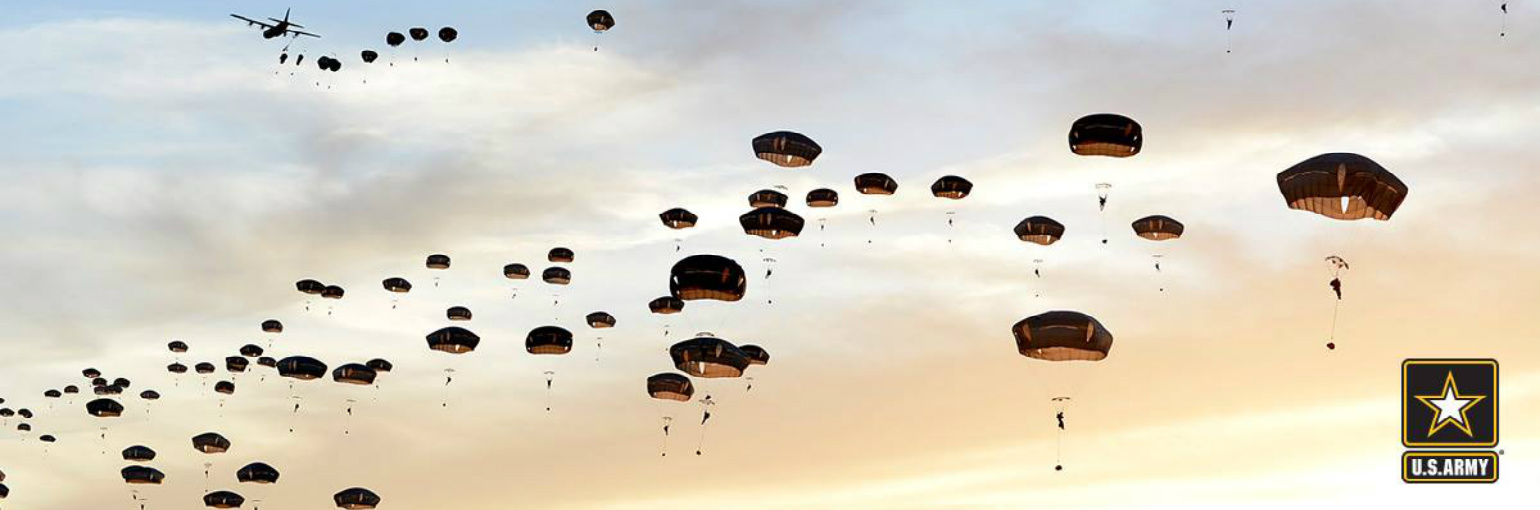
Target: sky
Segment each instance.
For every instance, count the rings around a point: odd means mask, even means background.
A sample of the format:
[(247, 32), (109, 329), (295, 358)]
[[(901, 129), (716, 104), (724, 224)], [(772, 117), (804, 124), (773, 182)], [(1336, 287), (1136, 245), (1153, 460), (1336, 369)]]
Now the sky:
[[(361, 485), (382, 495), (385, 508), (835, 509), (1523, 507), (1540, 472), (1540, 366), (1536, 218), (1540, 65), (1540, 10), (1512, 1), (1504, 37), (1499, 2), (1294, 1), (1044, 2), (801, 1), (419, 2), (141, 2), (86, 0), (9, 9), (0, 32), (0, 233), (12, 248), (0, 251), (0, 398), (39, 411), (32, 435), (0, 432), (0, 467), (12, 492), (3, 509), (130, 508), (117, 451), (134, 443), (155, 447), (166, 485), (138, 489), (151, 508), (197, 508), (204, 490), (230, 489), (275, 508), (328, 508), (333, 492)], [(1425, 357), (1493, 357), (1501, 363), (1501, 481), (1492, 485), (1412, 486), (1400, 482), (1400, 362)], [(1275, 173), (1324, 152), (1357, 152), (1380, 162), (1410, 187), (1390, 222), (1338, 222), (1285, 207)], [(644, 377), (671, 369), (666, 347), (699, 331), (766, 347), (773, 360), (743, 380), (705, 382), (717, 404), (699, 457), (699, 406), (647, 399)], [(218, 361), (249, 342), (338, 364), (383, 356), (397, 365), (375, 390), (319, 381), (290, 384), (264, 371), (233, 376), (239, 390), (220, 404), (210, 378), (165, 373), (168, 362)], [(1018, 356), (1010, 328), (1017, 321), (1053, 309), (1093, 314), (1117, 337), (1109, 358), (1094, 364), (1051, 364)], [(731, 256), (750, 270), (749, 296), (737, 304), (694, 303), (668, 319), (647, 313), (676, 259), (695, 252)], [(770, 242), (744, 236), (733, 222), (750, 192), (781, 185), (795, 198), (818, 186), (840, 190), (842, 204), (823, 212), (792, 204), (810, 223), (801, 238)], [(1065, 134), (1076, 117), (1107, 111), (1131, 116), (1144, 126), (1144, 152), (1130, 159), (1083, 158), (1066, 151)], [(43, 400), (42, 390), (80, 383), (86, 366), (166, 395), (150, 406), (134, 397), (108, 430), (82, 410), (85, 398)], [(749, 139), (781, 128), (807, 133), (826, 149), (811, 167), (785, 170), (754, 159)], [(277, 66), (281, 46), (227, 15), (280, 16), (284, 8), (322, 39), (294, 42), (306, 66)], [(482, 347), (461, 357), (428, 351), (423, 340), (453, 304), (471, 307)], [(553, 245), (577, 252), (568, 288), (502, 279), (501, 265), (520, 261), (539, 271)], [(579, 344), (570, 356), (534, 358), (517, 345), (528, 330), (548, 323), (573, 329)], [(1028, 215), (1049, 215), (1069, 227), (1062, 242), (1046, 248), (1017, 241), (1010, 227)], [(1156, 244), (1131, 236), (1128, 223), (1162, 213), (1187, 224), (1182, 239)], [(449, 25), (461, 39), (383, 49), (386, 31)], [(1333, 304), (1325, 255), (1349, 259), (1332, 352), (1327, 350)], [(975, 193), (957, 203), (929, 196), (925, 186), (947, 173), (971, 179)], [(308, 305), (292, 285), (303, 277), (343, 285), (346, 299)], [(851, 177), (879, 170), (900, 182), (893, 197), (858, 196)], [(276, 486), (238, 487), (233, 471), (258, 460), (284, 473)], [(208, 430), (231, 438), (232, 451), (211, 457), (192, 450), (188, 438)], [(697, 229), (668, 231), (655, 215), (676, 206), (701, 215)], [(1049, 397), (1073, 392), (1066, 435), (1058, 436)], [(617, 27), (596, 37), (582, 21), (596, 7), (613, 12)], [(395, 306), (378, 282), (393, 275), (416, 284)], [(600, 332), (582, 325), (595, 309), (615, 314), (618, 327)], [(346, 67), (324, 75), (307, 63), (333, 53)], [(422, 267), (431, 252), (454, 257), (445, 273)], [(1094, 184), (1113, 183), (1107, 210), (1097, 212)], [(660, 456), (662, 415), (674, 417), (667, 457)], [(280, 318), (286, 332), (265, 336), (257, 324)], [(180, 357), (164, 349), (170, 339), (193, 345)], [(383, 53), (368, 66), (355, 56), (366, 47)], [(1229, 36), (1219, 10), (1238, 10)]]

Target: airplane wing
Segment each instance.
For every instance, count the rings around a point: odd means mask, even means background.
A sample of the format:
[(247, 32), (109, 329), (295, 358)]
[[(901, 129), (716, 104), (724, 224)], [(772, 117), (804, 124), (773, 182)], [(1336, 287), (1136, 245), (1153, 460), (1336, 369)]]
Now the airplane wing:
[(301, 35), (313, 37), (320, 38), (321, 36), (312, 33), (301, 31), (291, 29), (287, 31), (289, 34), (293, 34), (296, 38)]
[(239, 15), (235, 14), (231, 14), (232, 17), (238, 19), (245, 21), (252, 25), (256, 25), (261, 26), (265, 28), (272, 28), (274, 25), (269, 24)]

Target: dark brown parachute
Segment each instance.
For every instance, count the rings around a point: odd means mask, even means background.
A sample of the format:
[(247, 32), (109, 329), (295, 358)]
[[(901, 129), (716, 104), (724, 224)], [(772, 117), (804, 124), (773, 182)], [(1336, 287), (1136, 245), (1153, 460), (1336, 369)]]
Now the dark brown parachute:
[(151, 390), (145, 390), (140, 393), (140, 397), (145, 400), (151, 400), (151, 401), (160, 399), (161, 395), (157, 391)]
[(428, 256), (425, 264), (428, 269), (443, 270), (450, 268), (451, 264), (451, 260), (449, 256), (442, 254), (434, 254)]
[(206, 454), (225, 453), (231, 446), (231, 442), (223, 436), (214, 432), (207, 432), (193, 437), (192, 442), (194, 449)]
[(112, 383), (113, 386), (117, 386), (121, 388), (127, 388), (131, 386), (131, 382), (125, 378), (120, 377), (114, 379)]
[[(66, 394), (79, 394), (79, 387), (75, 385), (68, 385), (63, 388), (63, 392)], [(3, 399), (0, 399), (0, 403), (3, 403)]]
[(171, 352), (178, 353), (184, 353), (188, 351), (189, 347), (185, 342), (179, 341), (173, 341), (168, 343), (168, 348)]
[(685, 302), (677, 297), (669, 296), (663, 296), (650, 301), (648, 305), (650, 311), (655, 314), (666, 315), (678, 313), (684, 308)]
[(771, 358), (767, 351), (758, 345), (748, 344), (739, 347), (746, 355), (751, 365), (766, 365)]
[(165, 474), (158, 470), (152, 467), (131, 465), (121, 469), (120, 473), (125, 483), (137, 485), (159, 485), (165, 480)]
[(838, 193), (834, 190), (826, 188), (820, 188), (809, 191), (806, 197), (806, 204), (810, 207), (833, 207), (837, 205), (839, 201)]
[(107, 379), (98, 376), (92, 379), (91, 383), (93, 387), (101, 387), (109, 385), (110, 383)]
[[(702, 254), (690, 256), (680, 260), (671, 268), (669, 286), (671, 296), (686, 301), (695, 300), (715, 300), (733, 302), (741, 300), (745, 296), (747, 280), (745, 271), (738, 263), (726, 257)], [(659, 314), (657, 306), (653, 306), (653, 311)], [(675, 311), (683, 308), (681, 302)], [(658, 304), (658, 300), (654, 300), (654, 305)]]
[(204, 503), (207, 507), (219, 509), (240, 508), (246, 500), (238, 494), (230, 491), (217, 491), (206, 494), (203, 498)]
[(408, 34), (413, 41), (423, 41), (429, 37), (430, 33), (425, 27), (413, 27), (408, 30)]
[(453, 321), (468, 321), (472, 319), (472, 312), (468, 308), (461, 306), (454, 306), (446, 309), (446, 319)]
[(363, 62), (368, 63), (373, 63), (379, 56), (377, 52), (369, 49), (366, 49), (361, 52), (361, 58)]
[(381, 502), (381, 498), (376, 494), (368, 489), (355, 487), (341, 491), (334, 495), (334, 502), (338, 508), (353, 510), (362, 510), (373, 509)]
[(214, 392), (226, 395), (230, 395), (235, 392), (236, 388), (233, 382), (229, 381), (217, 381), (214, 387)]
[(45, 398), (62, 398), (62, 392), (56, 389), (49, 389), (44, 392)]
[(264, 351), (262, 347), (252, 344), (246, 344), (239, 349), (239, 353), (243, 356), (251, 358), (260, 357)]
[(541, 326), (530, 331), (526, 338), (526, 349), (528, 353), (539, 355), (562, 355), (570, 352), (573, 345), (573, 336), (571, 332), (563, 328), (555, 326)]
[(588, 325), (592, 328), (596, 329), (611, 328), (615, 326), (617, 322), (616, 318), (612, 315), (606, 312), (601, 311), (597, 311), (587, 315), (585, 319)]
[(531, 275), (529, 268), (523, 264), (515, 263), (504, 265), (503, 272), (505, 278), (520, 280), (526, 279)]
[(268, 367), (273, 368), (277, 366), (277, 359), (272, 357), (266, 356), (262, 356), (258, 358), (257, 363), (260, 366)]
[(740, 224), (746, 234), (774, 240), (795, 237), (800, 234), (805, 224), (805, 219), (785, 209), (777, 207), (762, 207), (739, 216)]
[(854, 182), (856, 190), (862, 194), (875, 195), (891, 195), (895, 193), (898, 187), (897, 183), (894, 179), (887, 175), (882, 173), (865, 173), (855, 177)]
[(763, 208), (767, 207), (776, 208), (784, 208), (788, 202), (789, 197), (785, 194), (775, 190), (769, 189), (763, 189), (748, 196), (748, 201), (751, 207), (756, 208)]
[(551, 249), (548, 253), (548, 261), (554, 263), (572, 263), (575, 259), (575, 253), (570, 249), (562, 247), (557, 247)]
[(473, 351), (479, 343), (480, 339), (475, 333), (460, 327), (445, 327), (426, 336), (429, 348), (433, 350), (455, 354), (461, 354)]
[(1012, 327), (1020, 354), (1028, 357), (1052, 361), (1097, 361), (1107, 357), (1113, 342), (1113, 335), (1096, 319), (1082, 313), (1070, 311), (1052, 311), (1022, 319)]
[(802, 134), (789, 131), (777, 131), (755, 137), (752, 141), (752, 146), (757, 158), (770, 162), (778, 166), (790, 168), (808, 166), (821, 154), (822, 148), (810, 138)]
[(93, 416), (104, 418), (121, 416), (124, 408), (121, 404), (114, 400), (106, 398), (99, 398), (86, 403), (87, 413)]
[(934, 197), (953, 199), (961, 199), (966, 197), (970, 193), (973, 188), (973, 184), (965, 178), (953, 175), (949, 175), (939, 178), (931, 187), (931, 191)]
[(290, 356), (279, 361), (276, 368), (280, 376), (303, 380), (313, 380), (325, 376), (328, 368), (326, 364), (314, 358), (303, 356)]
[(588, 26), (596, 32), (604, 32), (615, 26), (615, 20), (611, 14), (605, 10), (595, 10), (587, 15), (586, 20)]
[(134, 462), (146, 462), (153, 461), (156, 457), (156, 452), (152, 449), (143, 445), (134, 445), (124, 449), (121, 453), (124, 460)]
[(698, 220), (698, 216), (682, 208), (674, 208), (663, 212), (659, 215), (660, 219), (665, 226), (674, 229), (681, 229), (694, 227)]
[(380, 358), (374, 358), (365, 363), (369, 368), (373, 369), (378, 373), (385, 373), (393, 370), (394, 366), (390, 361)]
[(677, 343), (670, 348), (670, 355), (677, 368), (689, 375), (697, 377), (711, 378), (740, 377), (749, 364), (748, 357), (738, 348), (725, 340), (708, 336), (702, 336)]
[(562, 285), (566, 285), (570, 283), (572, 278), (571, 273), (568, 269), (560, 267), (551, 267), (546, 269), (542, 273), (542, 280), (549, 284)]
[(233, 356), (225, 358), (225, 367), (228, 372), (235, 373), (245, 372), (249, 365), (249, 360), (242, 356)]
[(334, 299), (341, 299), (344, 297), (345, 291), (342, 287), (334, 285), (330, 285), (325, 287), (321, 293), (321, 298)]
[(99, 370), (92, 368), (82, 369), (82, 375), (86, 378), (91, 379), (95, 379), (99, 378), (103, 375)]
[(48, 434), (43, 434), (38, 437), (38, 440), (44, 443), (53, 443), (57, 441), (57, 439), (55, 436)]
[(117, 395), (121, 394), (123, 392), (123, 388), (115, 385), (108, 385), (104, 386), (100, 386), (93, 388), (93, 393), (100, 396)]
[(365, 365), (356, 363), (349, 363), (338, 367), (332, 373), (333, 381), (341, 383), (359, 385), (368, 385), (373, 384), (377, 374), (375, 370)]
[(188, 372), (188, 367), (180, 363), (174, 363), (167, 365), (167, 371), (174, 374), (182, 374)]
[(1080, 118), (1073, 123), (1068, 139), (1071, 151), (1077, 155), (1088, 156), (1128, 157), (1138, 154), (1142, 147), (1142, 127), (1130, 118), (1114, 114), (1094, 114)]
[(1179, 238), (1184, 230), (1184, 225), (1178, 221), (1169, 217), (1161, 215), (1155, 215), (1142, 218), (1132, 223), (1133, 230), (1139, 237), (1156, 241), (1170, 240)]
[(447, 43), (454, 42), (458, 37), (458, 31), (452, 27), (446, 27), (439, 28), (438, 37), (442, 42)]
[(281, 475), (280, 472), (273, 467), (265, 463), (259, 462), (253, 462), (241, 468), (236, 472), (238, 482), (243, 483), (252, 483), (264, 485), (277, 483)]
[(201, 362), (194, 365), (194, 369), (196, 373), (201, 374), (209, 374), (213, 373), (216, 369), (215, 365), (209, 362)]
[(685, 402), (690, 401), (694, 394), (694, 387), (690, 379), (686, 376), (681, 374), (665, 372), (647, 377), (647, 392), (652, 398)]
[(1020, 240), (1046, 246), (1053, 244), (1062, 238), (1065, 231), (1064, 225), (1050, 218), (1042, 216), (1033, 216), (1024, 219), (1014, 228), (1014, 232)]
[(385, 39), (388, 46), (397, 47), (405, 41), (406, 37), (402, 34), (398, 32), (389, 32)]
[(320, 294), (325, 287), (325, 285), (317, 280), (309, 279), (304, 279), (296, 282), (295, 286), (298, 291), (307, 294), (313, 295)]
[(382, 284), (383, 288), (388, 291), (394, 293), (408, 293), (412, 288), (412, 284), (406, 279), (399, 277), (393, 277), (382, 280)]
[(1409, 189), (1396, 176), (1374, 161), (1361, 155), (1349, 153), (1329, 153), (1312, 157), (1277, 174), (1278, 186), (1289, 208), (1311, 212), (1338, 220), (1356, 220), (1369, 218), (1388, 221), (1407, 195)]

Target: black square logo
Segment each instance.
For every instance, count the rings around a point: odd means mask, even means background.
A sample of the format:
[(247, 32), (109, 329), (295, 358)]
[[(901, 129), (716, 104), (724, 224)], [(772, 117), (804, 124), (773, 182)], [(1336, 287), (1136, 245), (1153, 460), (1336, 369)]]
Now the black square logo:
[(1498, 441), (1498, 363), (1490, 359), (1407, 359), (1402, 364), (1402, 438), (1404, 446), (1416, 448), (1460, 447), (1465, 448), (1494, 447)]

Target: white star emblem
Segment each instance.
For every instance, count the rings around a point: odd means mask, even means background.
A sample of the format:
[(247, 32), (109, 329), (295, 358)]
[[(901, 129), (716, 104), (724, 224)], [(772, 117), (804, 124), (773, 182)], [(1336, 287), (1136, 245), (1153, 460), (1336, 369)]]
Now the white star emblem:
[(1473, 435), (1466, 417), (1466, 412), (1471, 406), (1484, 399), (1486, 396), (1475, 395), (1465, 396), (1460, 394), (1452, 372), (1448, 372), (1441, 395), (1431, 395), (1415, 396), (1418, 400), (1437, 412), (1431, 425), (1428, 434), (1430, 436), (1436, 433), (1444, 426), (1452, 423), (1457, 428), (1469, 436)]

